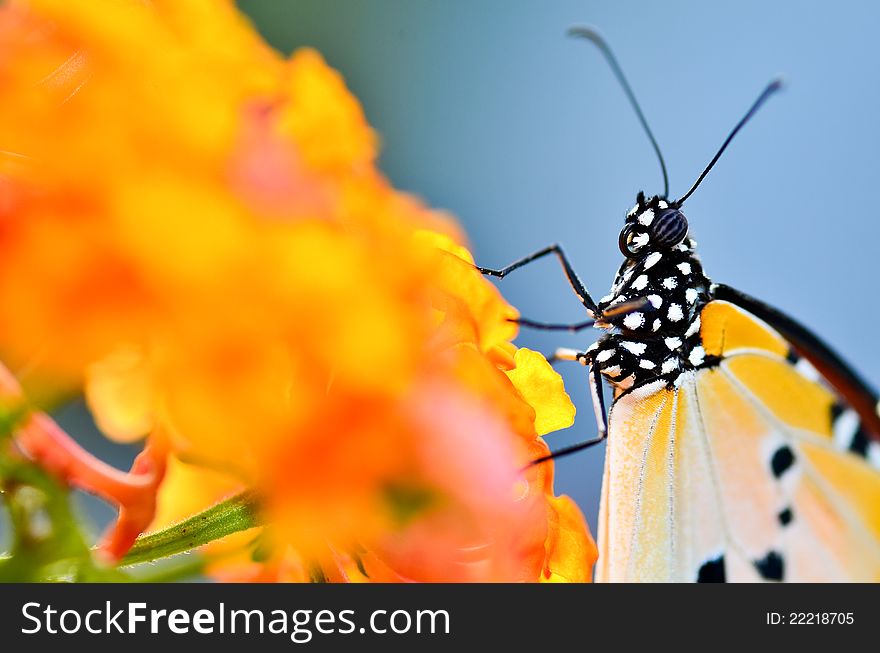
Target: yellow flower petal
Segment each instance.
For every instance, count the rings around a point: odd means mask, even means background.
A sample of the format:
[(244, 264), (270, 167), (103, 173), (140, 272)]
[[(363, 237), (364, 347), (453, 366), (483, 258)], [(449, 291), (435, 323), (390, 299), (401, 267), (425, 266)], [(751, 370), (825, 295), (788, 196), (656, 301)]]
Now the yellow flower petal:
[(525, 401), (536, 411), (535, 428), (538, 436), (573, 425), (576, 409), (564, 388), (563, 380), (540, 353), (521, 347), (514, 356), (515, 368), (505, 372)]
[(135, 346), (122, 346), (102, 360), (89, 366), (86, 372), (85, 397), (99, 428), (107, 437), (118, 442), (134, 442), (145, 436), (153, 427), (154, 395), (143, 352)]
[(544, 574), (540, 582), (558, 583), (563, 582), (590, 582), (594, 565), (598, 557), (597, 545), (585, 525), (583, 516), (576, 504), (570, 497), (563, 495), (556, 497), (548, 497), (549, 511), (548, 519), (551, 524), (551, 536), (546, 543), (547, 551)]
[(467, 248), (455, 242), (449, 235), (425, 229), (420, 229), (415, 231), (414, 236), (415, 243), (429, 245), (454, 255), (471, 265), (475, 265), (473, 257)]
[(428, 246), (446, 253), (436, 259), (435, 272), (435, 281), (442, 292), (442, 305), (437, 307), (445, 312), (448, 329), (453, 331), (464, 341), (474, 341), (485, 354), (516, 337), (518, 326), (509, 320), (518, 316), (518, 312), (507, 303), (494, 285), (474, 268), (473, 257), (466, 248), (458, 244), (449, 235), (420, 229), (414, 236), (414, 245), (421, 247)]
[(287, 90), (291, 103), (284, 107), (280, 123), (281, 134), (293, 136), (307, 164), (315, 170), (334, 172), (368, 166), (376, 156), (377, 138), (366, 124), (360, 104), (348, 91), (341, 75), (326, 65), (320, 54), (306, 47), (293, 54), (288, 66), (289, 79)]

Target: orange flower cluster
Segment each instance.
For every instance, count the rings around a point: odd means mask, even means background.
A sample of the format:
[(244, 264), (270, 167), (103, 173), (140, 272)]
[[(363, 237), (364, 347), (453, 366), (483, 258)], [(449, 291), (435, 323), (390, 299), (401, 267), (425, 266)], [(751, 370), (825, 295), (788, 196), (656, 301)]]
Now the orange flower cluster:
[(570, 425), (574, 411), (558, 377), (539, 354), (512, 346), (515, 312), (476, 270), (453, 221), (394, 190), (375, 168), (377, 140), (342, 80), (314, 51), (303, 50), (286, 59), (266, 46), (229, 1), (185, 0), (148, 2), (37, 0), (6, 3), (0, 16), (0, 217), (0, 355), (34, 405), (83, 389), (100, 428), (109, 438), (150, 443), (129, 476), (104, 469), (73, 445), (44, 415), (34, 415), (17, 436), (20, 448), (72, 483), (99, 493), (122, 506), (121, 520), (104, 544), (107, 554), (119, 558), (154, 515), (156, 486), (161, 487), (155, 528), (205, 507), (236, 488), (255, 487), (264, 498), (268, 525), (261, 537), (261, 556), (230, 556), (214, 570), (223, 577), (293, 580), (589, 580), (596, 550), (576, 505), (552, 491), (552, 463), (519, 470), (547, 450), (540, 435)]

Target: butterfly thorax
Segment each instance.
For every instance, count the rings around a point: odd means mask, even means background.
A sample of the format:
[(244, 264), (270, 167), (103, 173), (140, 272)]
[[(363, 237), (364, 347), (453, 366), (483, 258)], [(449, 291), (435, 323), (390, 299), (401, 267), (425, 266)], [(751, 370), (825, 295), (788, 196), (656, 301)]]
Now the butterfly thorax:
[(599, 300), (598, 307), (602, 315), (613, 314), (615, 306), (641, 299), (645, 300), (643, 308), (599, 319), (597, 326), (610, 331), (589, 348), (589, 363), (598, 367), (603, 375), (616, 387), (624, 389), (663, 377), (673, 386), (681, 373), (708, 364), (700, 336), (700, 313), (709, 299), (710, 283), (695, 252), (696, 242), (687, 235), (687, 223), (680, 211), (659, 197), (646, 200), (640, 192), (637, 204), (627, 215), (619, 244), (626, 257), (617, 274), (609, 294)]

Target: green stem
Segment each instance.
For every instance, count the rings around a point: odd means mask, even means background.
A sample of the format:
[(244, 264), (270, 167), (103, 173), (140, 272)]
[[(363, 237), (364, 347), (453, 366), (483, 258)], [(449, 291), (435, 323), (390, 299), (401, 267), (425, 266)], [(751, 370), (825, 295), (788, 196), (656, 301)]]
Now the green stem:
[(254, 493), (247, 491), (230, 498), (210, 508), (164, 530), (140, 536), (131, 549), (119, 564), (123, 567), (156, 560), (188, 551), (236, 532), (242, 531), (262, 525), (258, 501)]

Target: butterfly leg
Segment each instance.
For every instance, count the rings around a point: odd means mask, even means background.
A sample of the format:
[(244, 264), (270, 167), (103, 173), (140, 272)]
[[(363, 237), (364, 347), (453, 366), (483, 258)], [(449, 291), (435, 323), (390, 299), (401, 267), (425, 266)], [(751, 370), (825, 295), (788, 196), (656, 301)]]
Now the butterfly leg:
[(509, 321), (531, 329), (553, 331), (566, 331), (574, 333), (593, 326), (595, 324), (595, 320), (589, 320), (576, 323), (567, 324), (555, 323), (547, 323), (536, 321), (520, 317), (522, 318), (510, 318)]
[(525, 265), (550, 254), (554, 254), (558, 259), (571, 286), (577, 296), (594, 318), (598, 312), (597, 306), (578, 277), (561, 247), (557, 244), (552, 244), (512, 263), (502, 269), (492, 269), (475, 266), (483, 274), (499, 278), (503, 278), (511, 272)]
[(571, 362), (579, 362), (583, 365), (587, 365), (587, 360), (588, 352), (567, 348), (557, 348), (553, 354), (545, 357), (549, 363), (562, 362), (560, 361)]
[[(508, 318), (510, 321), (526, 327), (538, 330), (557, 331), (567, 331), (573, 333), (595, 325), (596, 320), (589, 320), (576, 323), (565, 324), (557, 323), (545, 323), (521, 317), (519, 318)], [(646, 296), (618, 304), (605, 310), (599, 315), (603, 320), (608, 318), (619, 317), (633, 312), (645, 310), (654, 310)]]
[(603, 391), (601, 369), (595, 364), (591, 367), (590, 374), (590, 389), (593, 402), (594, 413), (597, 423), (598, 441), (604, 440), (607, 436), (608, 429), (607, 414)]
[[(600, 443), (606, 439), (608, 430), (607, 415), (602, 388), (602, 382), (601, 373), (598, 366), (592, 365), (590, 372), (590, 388), (597, 425), (598, 434), (595, 438), (559, 449), (545, 456), (540, 457), (532, 461), (529, 466), (533, 466), (550, 460), (560, 458), (584, 450)], [(583, 352), (575, 352), (579, 355)]]

